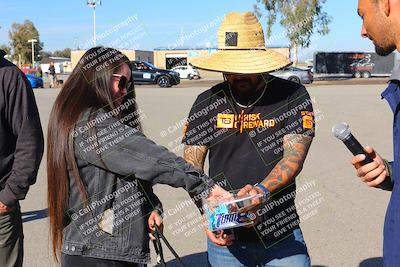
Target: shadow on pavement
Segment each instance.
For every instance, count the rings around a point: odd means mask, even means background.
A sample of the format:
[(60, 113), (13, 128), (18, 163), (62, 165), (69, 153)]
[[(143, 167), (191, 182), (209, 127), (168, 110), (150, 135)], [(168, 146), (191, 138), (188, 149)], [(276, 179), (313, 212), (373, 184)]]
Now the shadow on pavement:
[[(196, 267), (203, 267), (207, 266), (207, 253), (205, 252), (201, 252), (203, 253), (198, 253), (189, 255), (182, 257), (181, 258), (185, 266)], [(169, 266), (167, 267), (180, 267), (179, 262), (175, 259), (165, 263)]]
[(22, 222), (25, 223), (30, 221), (42, 219), (47, 217), (48, 215), (48, 211), (47, 209), (43, 209), (41, 210), (25, 212), (22, 213)]
[(372, 258), (364, 260), (360, 263), (359, 267), (382, 267), (383, 265), (383, 258), (379, 257), (380, 258), (376, 257), (377, 258)]
[[(185, 256), (181, 258), (185, 266), (196, 267), (203, 267), (207, 266), (207, 254), (208, 253), (204, 252), (203, 253), (199, 253)], [(176, 259), (168, 262), (166, 262), (167, 266), (176, 267), (181, 267)], [(322, 265), (313, 265), (310, 267), (326, 267), (328, 266)], [(373, 265), (360, 265), (360, 267), (367, 267), (372, 266), (376, 267)]]

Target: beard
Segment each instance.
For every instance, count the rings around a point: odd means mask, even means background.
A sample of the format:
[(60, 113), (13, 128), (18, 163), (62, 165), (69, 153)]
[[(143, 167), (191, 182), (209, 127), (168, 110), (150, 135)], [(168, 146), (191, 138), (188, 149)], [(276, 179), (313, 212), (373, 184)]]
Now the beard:
[(241, 79), (235, 83), (234, 88), (235, 89), (241, 93), (244, 94), (250, 94), (254, 93), (256, 88), (256, 84), (255, 84), (249, 79)]
[(375, 45), (375, 49), (376, 53), (380, 56), (387, 56), (393, 52), (395, 49), (396, 51), (396, 47), (395, 45), (387, 46), (386, 47), (375, 44), (373, 45)]
[[(374, 36), (377, 38), (371, 38), (375, 47), (375, 50), (378, 55), (383, 56), (387, 56), (393, 52), (397, 48), (395, 39), (396, 40), (394, 31), (391, 24), (390, 23), (383, 15), (379, 13), (375, 13), (377, 18), (375, 24), (376, 28), (374, 29), (380, 29), (381, 31), (378, 36)], [(384, 31), (382, 30), (385, 29)]]
[(257, 90), (257, 88), (260, 83), (262, 79), (261, 77), (255, 80), (245, 76), (241, 76), (241, 77), (234, 80), (233, 81), (232, 88), (239, 93), (245, 95), (247, 94), (250, 95), (254, 94)]
[(253, 98), (257, 97), (262, 90), (259, 90), (260, 84), (263, 80), (263, 79), (262, 75), (259, 75), (256, 79), (247, 77), (245, 75), (241, 75), (238, 77), (230, 81), (233, 93), (238, 101), (239, 102), (243, 104), (249, 104), (249, 101), (253, 100)]

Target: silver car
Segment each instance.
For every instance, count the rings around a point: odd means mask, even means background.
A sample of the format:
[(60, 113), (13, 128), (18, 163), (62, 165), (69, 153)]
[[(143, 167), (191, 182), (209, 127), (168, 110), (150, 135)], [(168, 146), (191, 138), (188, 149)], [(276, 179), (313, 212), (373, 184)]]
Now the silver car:
[(305, 84), (309, 84), (313, 82), (314, 80), (313, 75), (310, 69), (301, 69), (296, 67), (290, 66), (283, 69), (269, 73), (271, 75), (284, 79), (298, 83)]

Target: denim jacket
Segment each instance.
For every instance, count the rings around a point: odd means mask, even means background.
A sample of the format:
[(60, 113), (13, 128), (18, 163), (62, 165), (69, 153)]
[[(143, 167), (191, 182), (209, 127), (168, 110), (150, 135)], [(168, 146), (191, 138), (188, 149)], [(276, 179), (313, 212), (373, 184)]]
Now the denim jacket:
[(69, 167), (69, 209), (65, 217), (65, 223), (62, 252), (66, 254), (140, 263), (148, 263), (150, 259), (147, 219), (150, 212), (160, 206), (160, 202), (152, 190), (152, 185), (157, 183), (184, 188), (193, 196), (199, 194), (213, 186), (213, 181), (190, 165), (183, 159), (170, 152), (165, 148), (157, 145), (136, 129), (128, 126), (101, 109), (92, 117), (88, 111), (83, 114), (80, 121), (76, 125), (71, 138), (78, 168), (87, 196), (83, 197), (76, 182), (72, 168)]

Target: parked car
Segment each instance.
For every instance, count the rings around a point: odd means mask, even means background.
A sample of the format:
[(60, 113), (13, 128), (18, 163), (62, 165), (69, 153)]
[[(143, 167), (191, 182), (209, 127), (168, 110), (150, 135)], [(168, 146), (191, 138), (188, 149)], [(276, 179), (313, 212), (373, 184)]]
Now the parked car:
[(33, 74), (26, 74), (26, 76), (31, 85), (32, 88), (43, 88), (43, 79), (40, 77), (36, 76)]
[(157, 84), (161, 87), (170, 87), (176, 85), (180, 83), (180, 78), (179, 73), (169, 70), (160, 69), (151, 64), (147, 62), (139, 61), (132, 61), (132, 74), (135, 84)]
[(195, 79), (200, 79), (200, 75), (198, 70), (195, 68), (189, 65), (185, 66), (177, 66), (172, 68), (171, 70), (174, 71), (178, 72), (180, 74), (180, 78), (183, 79), (190, 79), (188, 80)]
[(291, 81), (298, 83), (305, 84), (311, 83), (314, 81), (313, 76), (313, 74), (310, 69), (302, 69), (291, 66), (272, 72), (270, 74), (277, 77)]

